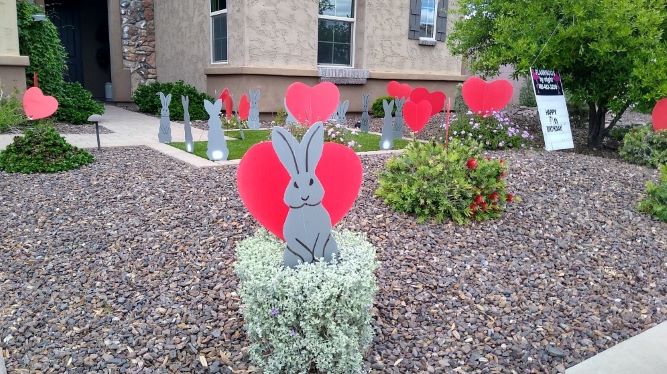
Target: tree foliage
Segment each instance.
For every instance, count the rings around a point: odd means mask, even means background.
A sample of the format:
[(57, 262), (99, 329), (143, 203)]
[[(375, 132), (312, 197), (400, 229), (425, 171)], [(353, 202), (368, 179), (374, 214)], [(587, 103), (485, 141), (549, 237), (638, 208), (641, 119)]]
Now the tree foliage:
[[(459, 0), (459, 19), (450, 35), (449, 44), (453, 52), (466, 57), (473, 71), (485, 75), (496, 75), (502, 65), (514, 65), (516, 76), (527, 74), (531, 66), (559, 70), (569, 93), (575, 101), (586, 103), (589, 108), (589, 145), (597, 146), (629, 106), (636, 105), (648, 108), (658, 99), (667, 95), (667, 37), (665, 33), (667, 22), (667, 0)], [(605, 115), (611, 109), (617, 116), (610, 126), (605, 129)]]

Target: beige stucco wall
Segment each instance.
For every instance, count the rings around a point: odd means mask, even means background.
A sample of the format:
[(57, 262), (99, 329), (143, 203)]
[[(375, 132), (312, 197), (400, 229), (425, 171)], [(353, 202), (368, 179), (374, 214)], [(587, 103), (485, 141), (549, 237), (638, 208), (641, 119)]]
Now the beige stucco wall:
[[(365, 68), (372, 71), (390, 72), (449, 74), (461, 74), (461, 59), (451, 55), (445, 42), (437, 42), (435, 46), (425, 46), (419, 45), (418, 41), (408, 39), (410, 0), (366, 0), (364, 12), (368, 15), (365, 19), (366, 34), (363, 41), (365, 49), (363, 48)], [(453, 27), (454, 17), (451, 10), (457, 5), (455, 0), (449, 0), (448, 32)]]
[(20, 56), (19, 49), (16, 4), (16, 0), (0, 0), (0, 87), (5, 93), (9, 94), (15, 89), (21, 91), (25, 89), (25, 68), (29, 63), (28, 57)]
[[(202, 90), (206, 90), (206, 77), (203, 70), (210, 64), (211, 58), (210, 35), (210, 0), (159, 0), (154, 2), (154, 6), (156, 41), (156, 60), (158, 80), (164, 82), (168, 81), (183, 80)], [(233, 25), (228, 25), (230, 30)]]
[[(237, 16), (245, 20), (244, 35), (247, 46), (243, 66), (264, 67), (299, 68), (314, 69), (317, 63), (317, 28), (318, 2), (314, 0), (296, 0), (262, 1), (243, 0), (238, 2), (244, 4), (243, 13)], [(237, 18), (231, 9), (229, 19)], [(230, 42), (230, 47), (238, 39), (232, 38)]]

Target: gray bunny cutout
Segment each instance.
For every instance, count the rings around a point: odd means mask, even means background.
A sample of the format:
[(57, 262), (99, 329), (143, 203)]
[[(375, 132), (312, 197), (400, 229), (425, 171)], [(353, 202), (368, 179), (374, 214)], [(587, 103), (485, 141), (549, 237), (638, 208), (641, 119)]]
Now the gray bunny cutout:
[(185, 142), (187, 152), (192, 153), (194, 152), (194, 146), (191, 125), (189, 111), (189, 96), (181, 96), (182, 106), (183, 106), (184, 120)]
[(370, 95), (368, 94), (363, 94), (362, 97), (362, 114), (361, 119), (360, 128), (362, 132), (366, 133), (369, 131), (369, 127), (370, 119), (369, 112)]
[(260, 128), (259, 109), (259, 100), (262, 92), (258, 89), (250, 89), (249, 92), (250, 110), (248, 119), (247, 123), (249, 128), (255, 130)]
[(384, 121), (382, 129), (382, 133), (380, 143), (380, 150), (389, 150), (393, 148), (394, 136), (394, 130), (392, 113), (394, 106), (394, 100), (388, 103), (386, 100), (383, 100), (384, 116)]
[(349, 108), (349, 100), (345, 100), (339, 104), (337, 111), (334, 115), (334, 119), (337, 124), (341, 125), (345, 125), (346, 121), (346, 114)]
[(403, 113), (403, 109), (406, 99), (404, 98), (396, 98), (396, 108), (394, 124), (394, 138), (399, 139), (403, 138), (404, 128)]
[(284, 195), (284, 202), (288, 206), (289, 211), (283, 227), (283, 232), (287, 245), (284, 255), (284, 265), (292, 268), (301, 263), (311, 263), (320, 258), (328, 263), (338, 251), (337, 244), (331, 232), (331, 221), (329, 213), (322, 204), (325, 191), (315, 172), (323, 151), (324, 141), (324, 125), (319, 122), (309, 128), (300, 144), (286, 129), (279, 127), (274, 127), (272, 133), (272, 142), (274, 150), (290, 176), (290, 180)]
[(216, 161), (227, 160), (229, 153), (220, 117), (220, 113), (222, 109), (223, 104), (221, 99), (217, 99), (214, 104), (207, 100), (204, 100), (205, 109), (209, 115), (208, 126), (208, 136), (207, 157), (212, 161)]
[(172, 139), (171, 134), (170, 120), (170, 116), (169, 107), (172, 96), (170, 93), (166, 97), (161, 91), (156, 94), (159, 95), (162, 107), (161, 108), (160, 126), (159, 129), (158, 138), (160, 143), (164, 143), (166, 144), (171, 143)]

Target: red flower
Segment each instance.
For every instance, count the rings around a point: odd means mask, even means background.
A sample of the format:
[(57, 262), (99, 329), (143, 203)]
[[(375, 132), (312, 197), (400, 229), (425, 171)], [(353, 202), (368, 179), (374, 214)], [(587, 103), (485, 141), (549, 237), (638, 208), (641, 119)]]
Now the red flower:
[(484, 202), (484, 197), (481, 195), (477, 195), (474, 200), (474, 203), (480, 205), (478, 204), (483, 204)]
[(473, 158), (469, 158), (466, 164), (468, 169), (470, 170), (474, 170), (477, 168), (478, 164), (477, 160)]
[(485, 202), (484, 201), (481, 205), (481, 206), (484, 212), (485, 210), (485, 213), (488, 209), (488, 204)]
[(496, 201), (499, 199), (499, 196), (498, 192), (493, 192), (489, 197), (490, 200), (495, 202)]
[(474, 203), (473, 202), (470, 206), (470, 209), (473, 215), (474, 214), (478, 211), (478, 205)]
[(513, 194), (508, 193), (506, 196), (506, 201), (511, 203), (512, 201), (513, 203), (514, 198)]

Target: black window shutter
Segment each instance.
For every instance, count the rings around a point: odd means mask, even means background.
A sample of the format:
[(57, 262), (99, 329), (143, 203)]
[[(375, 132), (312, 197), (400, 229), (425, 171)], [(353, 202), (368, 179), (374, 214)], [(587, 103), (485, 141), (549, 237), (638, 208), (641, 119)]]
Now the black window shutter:
[(410, 0), (410, 8), (409, 29), (409, 33), (408, 38), (411, 39), (418, 40), (420, 36), (421, 7), (421, 0)]
[(436, 24), (436, 41), (445, 41), (447, 24), (448, 0), (439, 0), (438, 5), (437, 17)]

